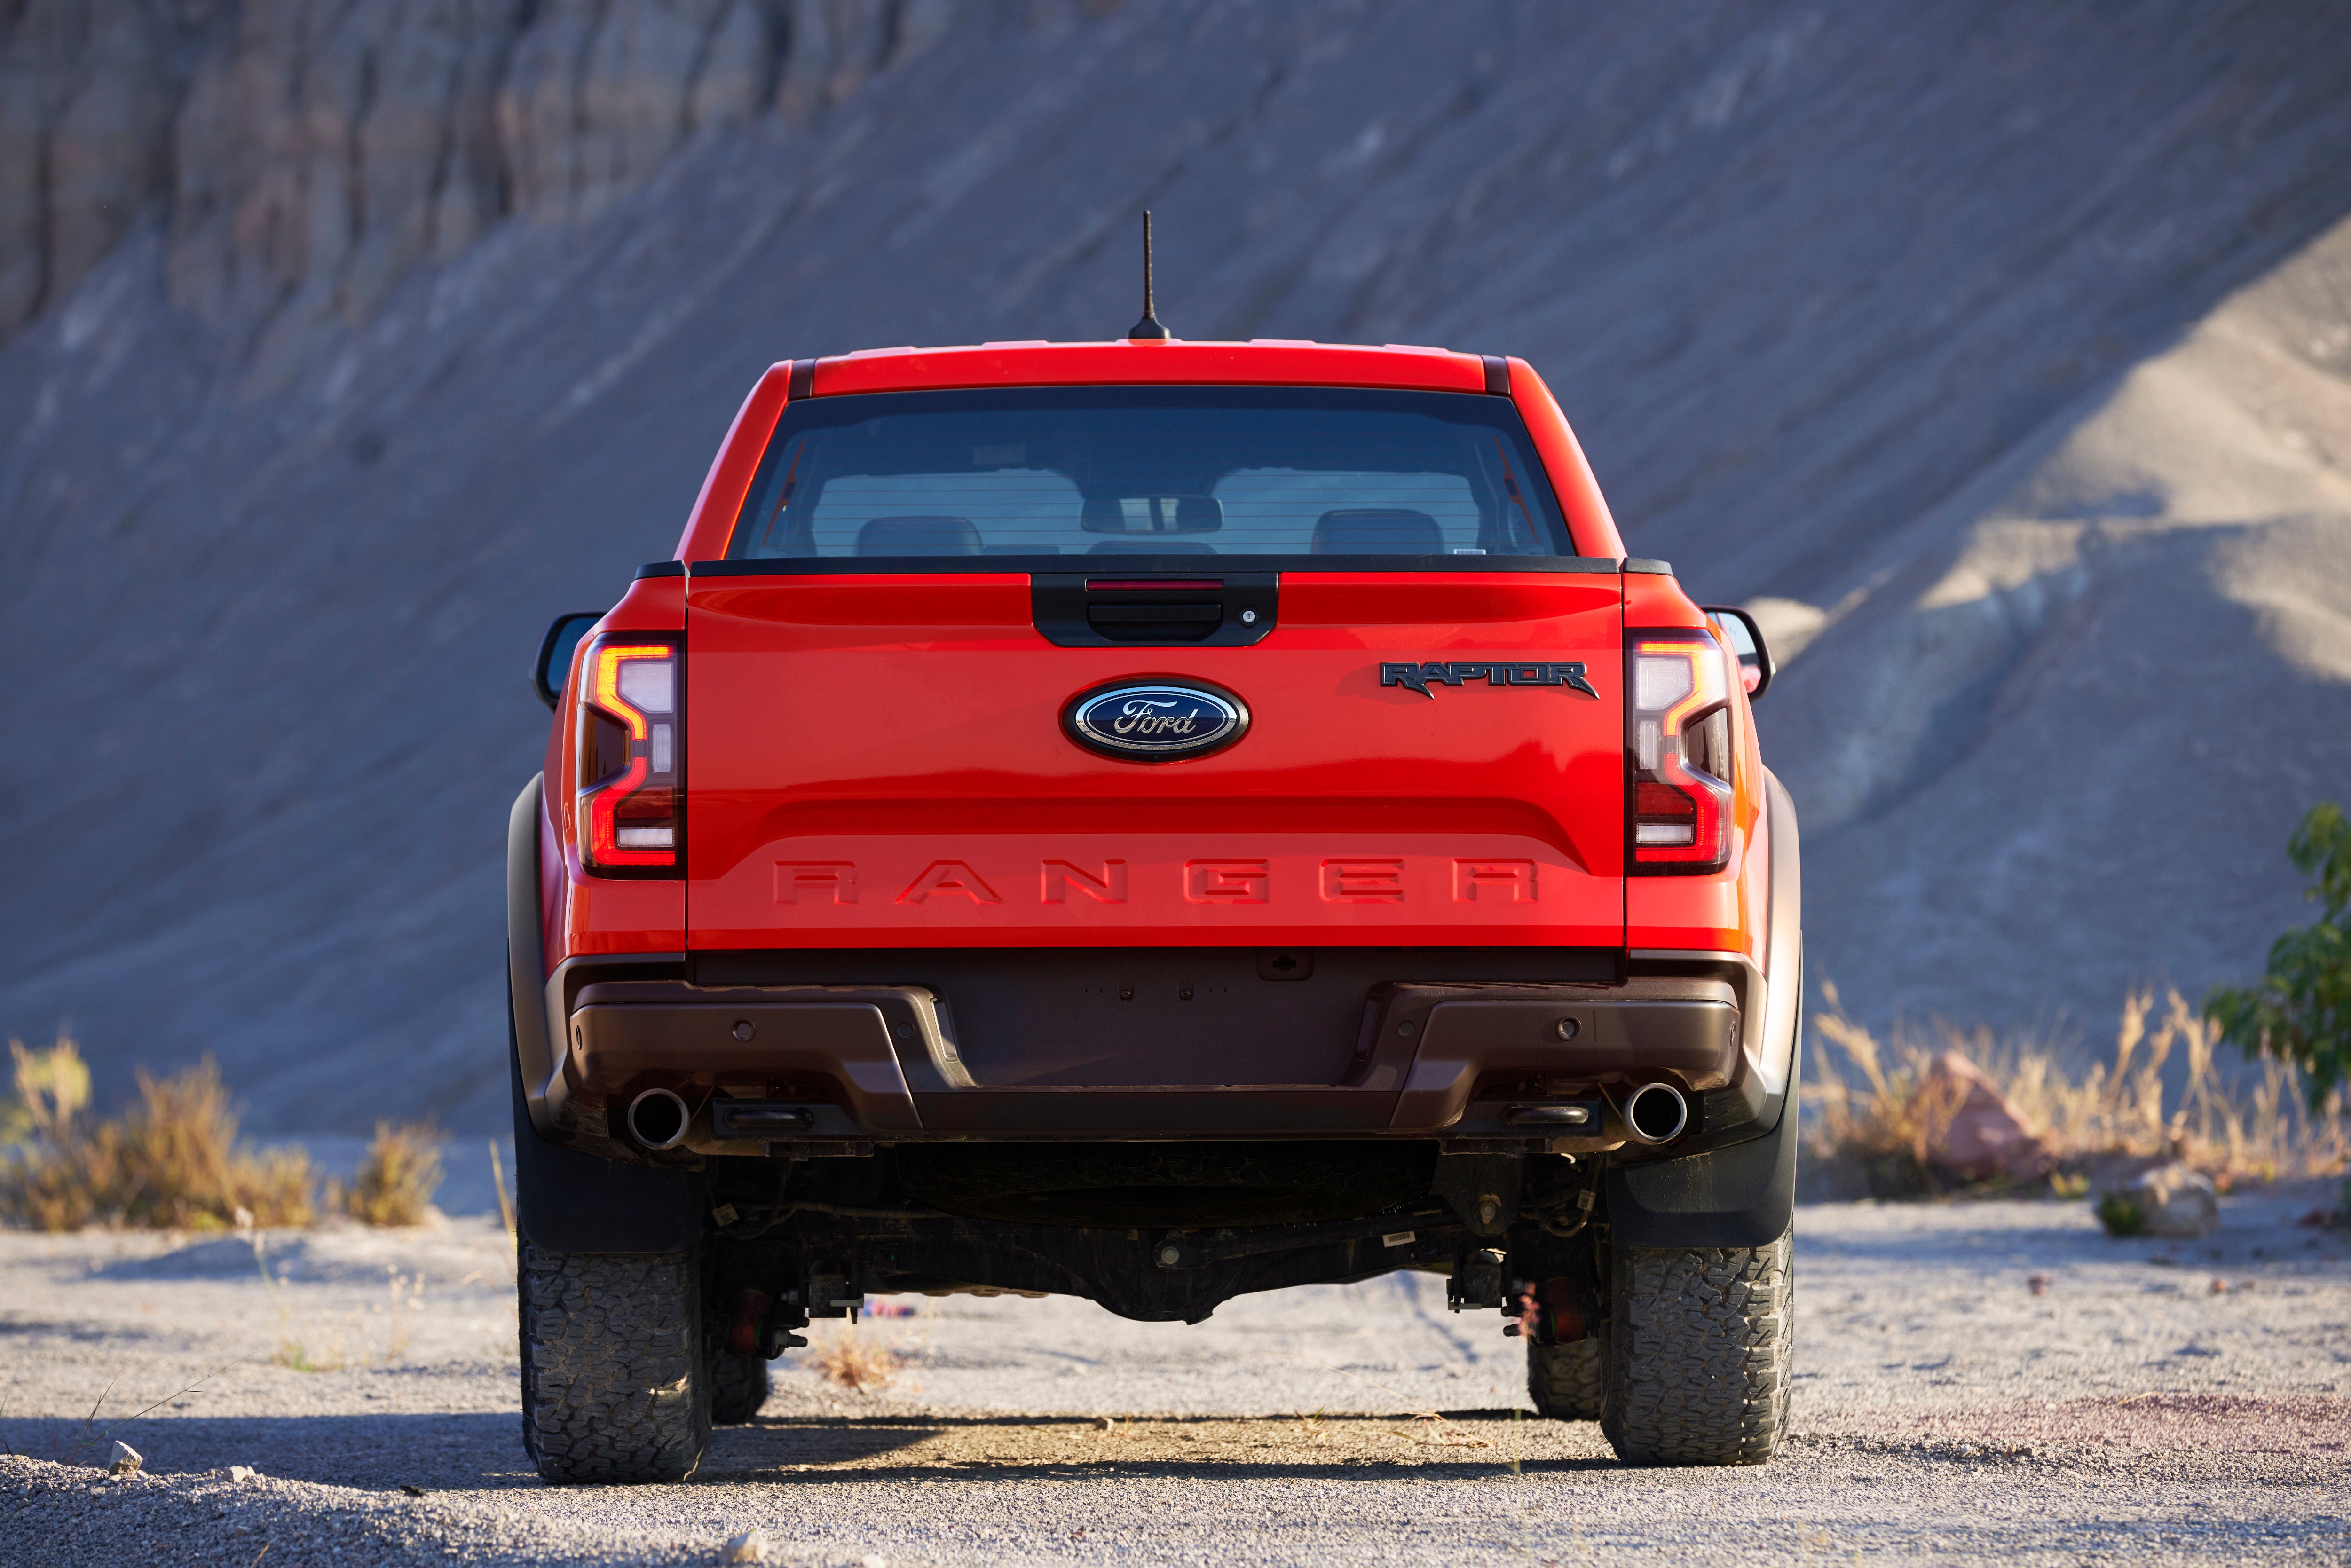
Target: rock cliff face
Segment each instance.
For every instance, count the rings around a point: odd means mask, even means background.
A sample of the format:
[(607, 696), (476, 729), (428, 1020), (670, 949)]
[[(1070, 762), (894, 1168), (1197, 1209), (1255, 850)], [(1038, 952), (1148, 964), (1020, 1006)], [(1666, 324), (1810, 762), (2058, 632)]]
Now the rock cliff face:
[(0, 334), (16, 329), (70, 291), (143, 218), (167, 225), (170, 298), (199, 320), (236, 332), (272, 330), (272, 360), (293, 356), (322, 317), (358, 321), (411, 267), (454, 256), (509, 215), (562, 224), (590, 219), (649, 179), (684, 142), (774, 113), (801, 125), (849, 96), (871, 75), (917, 55), (944, 31), (952, 0), (19, 0), (0, 35)]
[(1873, 1022), (1902, 1012), (2100, 1029), (2127, 982), (2244, 976), (2303, 906), (2281, 849), (2299, 812), (2351, 777), (2351, 34), (2314, 7), (2185, 0), (2098, 5), (1554, 0), (538, 0), (0, 1), (0, 271), (13, 337), (0, 353), (0, 1033), (38, 1038), (69, 1019), (113, 1096), (131, 1072), (216, 1053), (261, 1128), (363, 1128), (386, 1113), (493, 1128), (506, 1113), (500, 857), (507, 805), (539, 764), (546, 723), (520, 673), (550, 614), (607, 603), (637, 563), (666, 556), (738, 399), (771, 361), (897, 343), (1112, 335), (1135, 318), (1134, 210), (1158, 211), (1160, 315), (1179, 335), (1420, 342), (1525, 354), (1559, 391), (1637, 554), (1667, 557), (1706, 601), (1767, 600), (1798, 654), (1758, 716), (1806, 824), (1808, 969)]

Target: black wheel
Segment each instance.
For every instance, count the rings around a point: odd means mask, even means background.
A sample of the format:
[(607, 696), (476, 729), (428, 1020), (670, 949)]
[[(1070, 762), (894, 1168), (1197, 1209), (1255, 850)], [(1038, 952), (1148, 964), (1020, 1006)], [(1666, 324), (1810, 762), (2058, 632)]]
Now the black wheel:
[(545, 1480), (557, 1484), (676, 1481), (692, 1473), (708, 1448), (711, 1427), (711, 1380), (702, 1364), (698, 1260), (691, 1253), (614, 1255), (551, 1252), (524, 1243), (518, 1270), (523, 1418), (526, 1448)]
[(1583, 1340), (1546, 1347), (1527, 1343), (1528, 1391), (1539, 1416), (1558, 1420), (1593, 1421), (1602, 1418), (1607, 1328), (1604, 1323)]
[(714, 1426), (742, 1425), (751, 1421), (771, 1394), (770, 1364), (756, 1354), (741, 1354), (715, 1349), (710, 1355), (711, 1417)]
[(1642, 1465), (1732, 1465), (1766, 1463), (1773, 1455), (1788, 1424), (1792, 1353), (1793, 1289), (1791, 1228), (1770, 1245), (1753, 1249), (1614, 1249), (1603, 1431), (1622, 1461)]

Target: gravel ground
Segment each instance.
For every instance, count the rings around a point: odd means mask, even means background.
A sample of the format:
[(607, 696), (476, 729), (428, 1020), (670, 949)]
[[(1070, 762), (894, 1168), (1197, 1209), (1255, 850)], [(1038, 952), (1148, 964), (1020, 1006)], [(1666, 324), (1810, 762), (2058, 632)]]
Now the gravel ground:
[[(1588, 1563), (1675, 1554), (1702, 1562), (2189, 1560), (2351, 1562), (2351, 1236), (2294, 1224), (2325, 1195), (2307, 1185), (2230, 1200), (2223, 1232), (2201, 1244), (2107, 1240), (2075, 1204), (1812, 1205), (1799, 1213), (1799, 1400), (1788, 1447), (1761, 1470), (1635, 1471), (1617, 1466), (1592, 1425), (1540, 1423), (1523, 1415), (1520, 1351), (1490, 1313), (1447, 1315), (1438, 1281), (1414, 1277), (1240, 1299), (1199, 1328), (1128, 1323), (1077, 1301), (1003, 1298), (885, 1302), (855, 1338), (904, 1360), (885, 1390), (853, 1394), (823, 1381), (810, 1354), (778, 1367), (778, 1395), (756, 1426), (722, 1432), (702, 1471), (679, 1487), (549, 1490), (528, 1470), (516, 1430), (510, 1254), (496, 1220), (475, 1216), (398, 1234), (346, 1228), (267, 1238), (259, 1262), (246, 1242), (115, 1235), (0, 1237), (0, 1370), (7, 1384), (0, 1480), (0, 1561), (35, 1563), (212, 1562), (267, 1566), (414, 1561), (710, 1563), (733, 1533), (762, 1529), (771, 1563)], [(103, 1479), (111, 1431), (146, 1455), (145, 1475)]]

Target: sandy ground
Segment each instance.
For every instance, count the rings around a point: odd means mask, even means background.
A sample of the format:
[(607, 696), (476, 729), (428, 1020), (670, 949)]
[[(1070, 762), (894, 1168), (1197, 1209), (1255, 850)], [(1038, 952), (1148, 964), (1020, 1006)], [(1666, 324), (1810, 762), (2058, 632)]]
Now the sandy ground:
[[(541, 1486), (520, 1453), (515, 1405), (510, 1264), (497, 1221), (473, 1215), (411, 1233), (329, 1230), (246, 1242), (131, 1236), (0, 1237), (0, 1364), (10, 1458), (0, 1461), (0, 1561), (52, 1563), (710, 1562), (732, 1533), (759, 1527), (776, 1563), (1591, 1563), (1678, 1556), (1706, 1562), (2207, 1560), (2351, 1562), (2351, 1237), (2294, 1223), (2325, 1196), (2313, 1185), (2230, 1200), (2225, 1229), (2204, 1244), (2107, 1240), (2077, 1204), (1813, 1205), (1800, 1213), (1800, 1374), (1792, 1437), (1773, 1466), (1745, 1471), (1635, 1471), (1616, 1465), (1593, 1425), (1539, 1423), (1522, 1412), (1520, 1349), (1491, 1313), (1447, 1315), (1438, 1281), (1413, 1277), (1240, 1299), (1199, 1328), (1126, 1323), (1081, 1302), (1010, 1299), (891, 1301), (857, 1333), (904, 1360), (883, 1392), (845, 1392), (799, 1361), (778, 1364), (778, 1395), (756, 1426), (723, 1432), (696, 1478), (679, 1487), (566, 1490)], [(112, 1432), (144, 1452), (146, 1475), (103, 1480)], [(228, 1465), (256, 1466), (265, 1479), (231, 1484)]]

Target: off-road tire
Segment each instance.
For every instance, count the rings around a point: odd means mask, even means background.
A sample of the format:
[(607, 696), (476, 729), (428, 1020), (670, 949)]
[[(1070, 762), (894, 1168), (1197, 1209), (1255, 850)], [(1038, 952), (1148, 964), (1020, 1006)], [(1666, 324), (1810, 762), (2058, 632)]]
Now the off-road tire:
[(722, 1350), (715, 1350), (710, 1357), (711, 1417), (713, 1426), (736, 1426), (750, 1422), (771, 1394), (770, 1364), (756, 1354), (740, 1354)]
[(1573, 1421), (1599, 1421), (1603, 1412), (1607, 1333), (1604, 1323), (1583, 1340), (1546, 1347), (1527, 1343), (1528, 1390), (1537, 1414), (1545, 1418)]
[(702, 1365), (699, 1260), (691, 1253), (615, 1255), (552, 1252), (524, 1243), (517, 1270), (524, 1437), (527, 1450), (549, 1483), (674, 1482), (691, 1474), (707, 1450), (711, 1432), (711, 1380)]
[(1648, 1249), (1619, 1245), (1614, 1250), (1603, 1433), (1624, 1462), (1639, 1465), (1746, 1465), (1768, 1462), (1785, 1432), (1790, 1406), (1793, 1312), (1792, 1226), (1771, 1243), (1756, 1249)]

